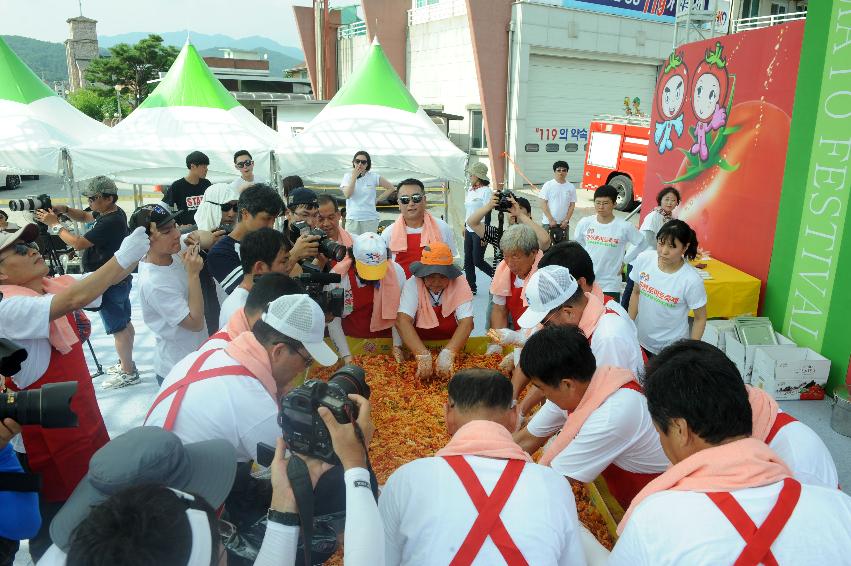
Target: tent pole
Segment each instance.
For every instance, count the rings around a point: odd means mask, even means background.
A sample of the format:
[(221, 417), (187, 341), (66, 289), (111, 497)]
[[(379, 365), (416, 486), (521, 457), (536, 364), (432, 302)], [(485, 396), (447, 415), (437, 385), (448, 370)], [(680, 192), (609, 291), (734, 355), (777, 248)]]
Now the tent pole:
[[(69, 200), (73, 208), (80, 207), (78, 208), (83, 209), (81, 200), (78, 194), (75, 194), (74, 188), (75, 182), (74, 183), (73, 164), (67, 148), (62, 148), (61, 154), (63, 173), (63, 182), (64, 188), (68, 195)], [(79, 222), (75, 220), (74, 223), (75, 233), (82, 235), (82, 228)]]

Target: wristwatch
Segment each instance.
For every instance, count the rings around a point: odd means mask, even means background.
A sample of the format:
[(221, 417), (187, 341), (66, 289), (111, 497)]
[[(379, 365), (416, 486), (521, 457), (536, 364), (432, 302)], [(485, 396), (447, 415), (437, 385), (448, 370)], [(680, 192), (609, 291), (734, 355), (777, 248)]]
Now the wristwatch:
[(50, 227), (49, 231), (51, 235), (59, 235), (59, 232), (65, 227), (61, 224), (55, 224), (54, 226)]
[(267, 513), (267, 521), (276, 523), (287, 526), (300, 526), (300, 518), (298, 513), (288, 512), (280, 512), (270, 508)]

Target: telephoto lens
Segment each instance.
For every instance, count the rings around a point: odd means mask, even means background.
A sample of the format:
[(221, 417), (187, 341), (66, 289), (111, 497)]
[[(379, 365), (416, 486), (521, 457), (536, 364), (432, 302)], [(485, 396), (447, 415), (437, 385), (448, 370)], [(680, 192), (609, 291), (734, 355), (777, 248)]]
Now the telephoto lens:
[(52, 208), (52, 203), (50, 198), (46, 193), (38, 196), (30, 196), (24, 199), (15, 199), (9, 201), (9, 208), (13, 211), (32, 211), (42, 209), (48, 209)]
[(369, 399), (371, 393), (369, 385), (367, 384), (364, 370), (359, 366), (352, 364), (348, 364), (343, 366), (332, 375), (328, 382), (329, 387), (333, 387), (339, 389), (346, 397), (350, 394), (357, 394), (367, 399)]
[(22, 425), (39, 425), (44, 428), (62, 428), (78, 426), (78, 417), (70, 408), (71, 399), (77, 390), (78, 382), (65, 382), (48, 384), (39, 389), (14, 392), (8, 390), (0, 395), (0, 420), (10, 418)]

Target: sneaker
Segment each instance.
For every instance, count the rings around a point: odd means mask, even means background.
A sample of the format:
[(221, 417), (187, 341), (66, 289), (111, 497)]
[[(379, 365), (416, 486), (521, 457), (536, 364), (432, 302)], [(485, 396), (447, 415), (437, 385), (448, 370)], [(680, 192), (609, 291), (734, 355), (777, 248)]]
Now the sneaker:
[(132, 373), (126, 373), (122, 372), (117, 374), (112, 374), (105, 380), (101, 384), (102, 389), (116, 389), (140, 383), (141, 381), (138, 370), (134, 370)]
[(122, 373), (122, 366), (120, 362), (117, 363), (117, 364), (110, 366), (105, 369), (105, 373), (111, 375), (116, 375)]

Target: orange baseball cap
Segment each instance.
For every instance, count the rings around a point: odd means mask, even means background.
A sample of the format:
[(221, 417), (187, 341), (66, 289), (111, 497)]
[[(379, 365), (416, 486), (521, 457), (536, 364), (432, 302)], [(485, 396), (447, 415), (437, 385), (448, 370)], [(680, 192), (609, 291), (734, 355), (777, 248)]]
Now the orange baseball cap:
[(454, 258), (448, 245), (442, 242), (433, 242), (424, 247), (420, 261), (413, 262), (410, 267), (410, 271), (414, 276), (422, 278), (432, 274), (440, 274), (452, 279), (459, 277), (462, 273), (460, 269), (453, 263)]

